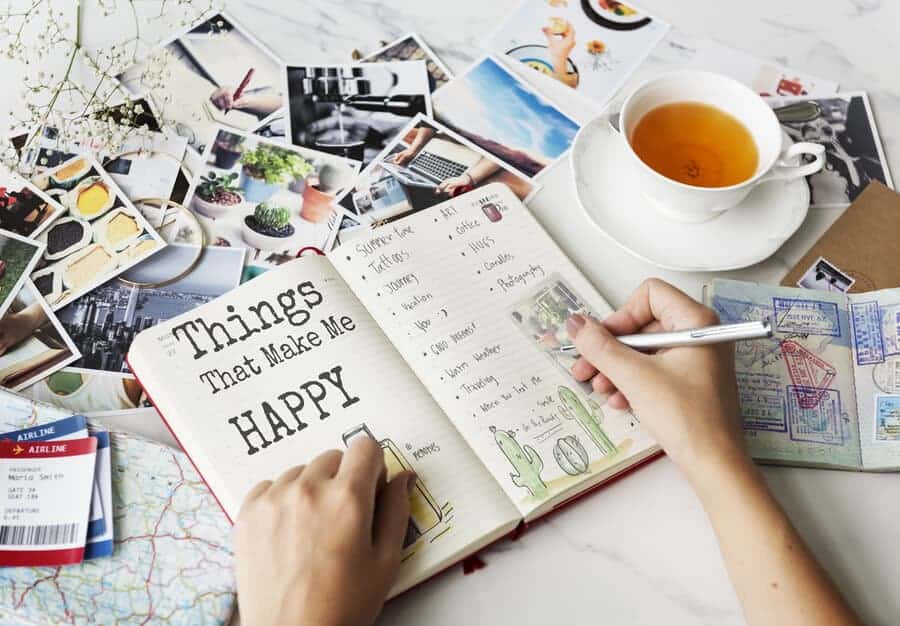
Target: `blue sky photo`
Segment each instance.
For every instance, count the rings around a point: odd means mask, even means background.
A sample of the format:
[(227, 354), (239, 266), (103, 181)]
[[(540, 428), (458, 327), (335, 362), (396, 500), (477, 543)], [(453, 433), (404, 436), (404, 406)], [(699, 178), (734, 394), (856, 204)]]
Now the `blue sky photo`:
[[(458, 130), (487, 149), (508, 161), (504, 156), (473, 138), (472, 135), (503, 144), (508, 150), (524, 152), (544, 166), (555, 160), (569, 148), (579, 128), (577, 124), (517, 79), (492, 58), (486, 58), (469, 72), (435, 94), (434, 105), (436, 115), (441, 121)], [(509, 164), (522, 169), (515, 163)]]

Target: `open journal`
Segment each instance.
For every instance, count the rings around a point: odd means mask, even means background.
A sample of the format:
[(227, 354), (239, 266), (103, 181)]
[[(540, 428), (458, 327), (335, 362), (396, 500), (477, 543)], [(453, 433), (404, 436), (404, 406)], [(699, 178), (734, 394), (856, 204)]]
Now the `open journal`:
[(763, 285), (729, 280), (716, 280), (707, 286), (705, 298), (724, 322), (772, 319), (775, 333), (771, 339), (736, 344), (736, 368), (744, 430), (751, 456), (763, 462), (873, 471), (900, 471), (900, 288), (852, 294)]
[(397, 594), (515, 529), (655, 454), (659, 449), (630, 413), (613, 410), (570, 376), (571, 356), (557, 350), (566, 341), (565, 319), (575, 312), (606, 316), (610, 308), (506, 186), (496, 183), (361, 235), (334, 250), (330, 257), (310, 257), (288, 263), (189, 313), (142, 332), (134, 341), (127, 361), (231, 520), (235, 518), (244, 495), (253, 485), (330, 448), (345, 446), (355, 437), (372, 437), (381, 444), (390, 472), (412, 467), (420, 477), (412, 498), (402, 574), (392, 593)]

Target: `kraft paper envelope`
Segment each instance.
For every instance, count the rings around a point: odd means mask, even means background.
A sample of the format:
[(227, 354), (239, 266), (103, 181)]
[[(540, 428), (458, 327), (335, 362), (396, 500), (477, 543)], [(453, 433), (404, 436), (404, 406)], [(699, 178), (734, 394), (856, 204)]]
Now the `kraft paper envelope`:
[(847, 292), (864, 292), (900, 286), (900, 265), (897, 261), (898, 247), (900, 240), (900, 195), (875, 180), (869, 185), (784, 278), (780, 284), (794, 287), (821, 258), (847, 276), (853, 281)]

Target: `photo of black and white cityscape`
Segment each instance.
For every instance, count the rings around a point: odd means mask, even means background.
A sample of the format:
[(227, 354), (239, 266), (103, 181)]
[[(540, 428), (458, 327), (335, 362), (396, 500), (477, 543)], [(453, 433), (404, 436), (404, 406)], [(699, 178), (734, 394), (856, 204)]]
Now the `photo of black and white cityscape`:
[[(129, 372), (125, 357), (132, 340), (139, 332), (201, 305), (236, 287), (240, 281), (244, 255), (244, 249), (207, 247), (198, 265), (184, 278), (172, 284), (156, 288), (130, 286), (116, 279), (94, 290), (57, 312), (60, 321), (82, 353), (82, 358), (72, 366), (111, 372)], [(196, 253), (195, 246), (170, 245), (125, 275), (128, 279), (139, 282), (160, 282), (179, 273), (189, 266)]]

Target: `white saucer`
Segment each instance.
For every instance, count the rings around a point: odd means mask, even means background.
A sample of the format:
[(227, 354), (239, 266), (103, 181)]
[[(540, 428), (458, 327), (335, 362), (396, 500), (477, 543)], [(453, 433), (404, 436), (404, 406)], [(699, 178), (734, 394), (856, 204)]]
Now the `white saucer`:
[(755, 264), (771, 256), (801, 225), (808, 211), (810, 199), (807, 183), (803, 178), (787, 181), (773, 181), (757, 186), (741, 204), (717, 217), (703, 223), (682, 223), (665, 217), (643, 196), (635, 179), (630, 155), (623, 137), (609, 127), (606, 116), (601, 116), (583, 127), (576, 138), (570, 154), (577, 200), (598, 229), (630, 253), (660, 268), (679, 271), (721, 271), (740, 268)]

